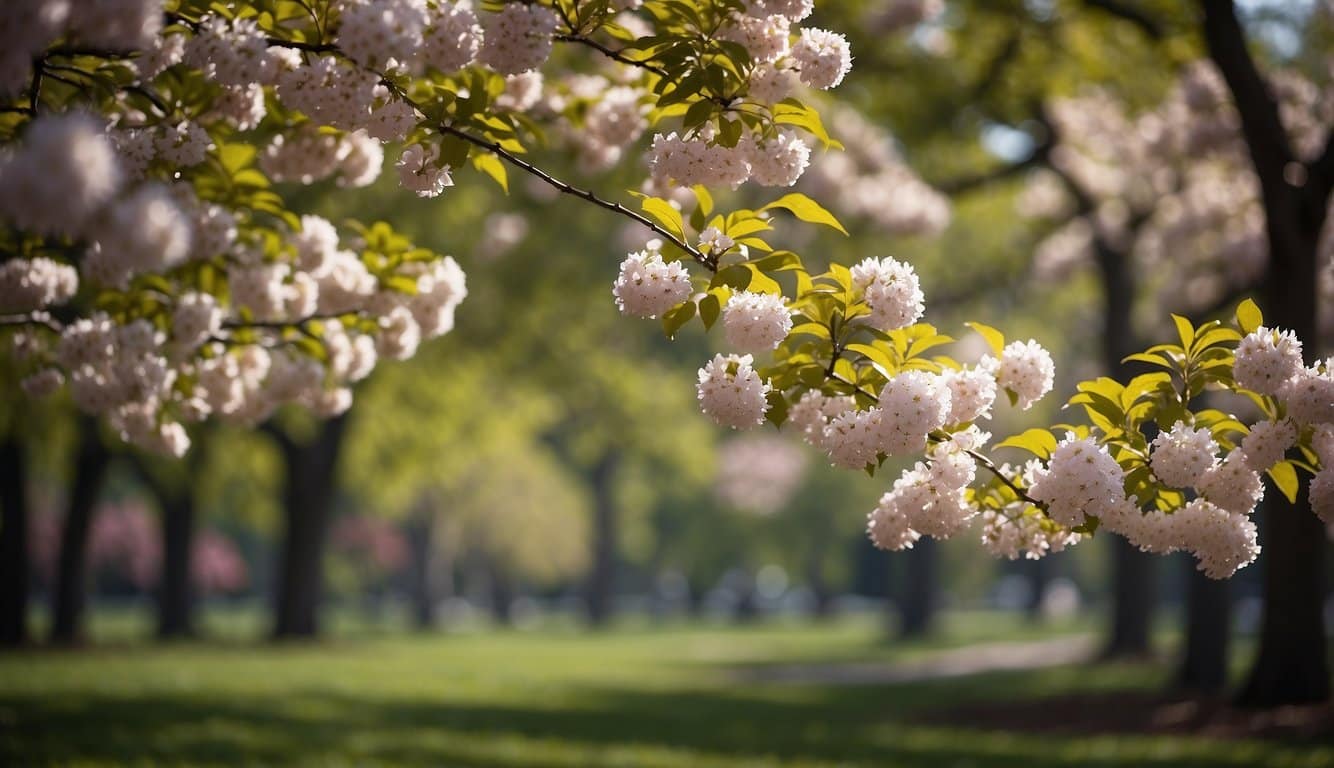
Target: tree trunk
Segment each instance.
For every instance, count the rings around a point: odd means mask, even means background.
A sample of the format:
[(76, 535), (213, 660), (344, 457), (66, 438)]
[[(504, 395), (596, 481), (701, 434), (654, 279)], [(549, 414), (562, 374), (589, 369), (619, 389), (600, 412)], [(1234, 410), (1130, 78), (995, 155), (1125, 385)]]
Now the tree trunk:
[(412, 561), (409, 576), (413, 607), (414, 627), (420, 631), (430, 631), (435, 629), (437, 619), (436, 610), (437, 600), (430, 577), (434, 555), (431, 538), (434, 527), (434, 515), (429, 512), (420, 518), (409, 522), (406, 530), (412, 555)]
[(1182, 558), (1182, 563), (1188, 570), (1186, 577), (1186, 627), (1184, 656), (1176, 674), (1175, 684), (1182, 689), (1208, 694), (1220, 693), (1226, 685), (1228, 654), (1230, 643), (1231, 596), (1230, 581), (1211, 579), (1199, 571), (1193, 558)]
[(438, 621), (438, 604), (453, 592), (453, 544), (449, 525), (440, 519), (442, 514), (434, 509), (428, 509), (422, 518), (410, 524), (409, 537), (413, 552), (411, 578), (415, 625), (418, 630), (429, 631), (436, 628)]
[(613, 481), (618, 462), (617, 454), (609, 450), (593, 468), (591, 480), (594, 497), (594, 518), (592, 552), (593, 560), (586, 587), (586, 602), (587, 620), (592, 627), (599, 628), (606, 626), (612, 616), (615, 592), (616, 548), (618, 532), (616, 503), (614, 497)]
[(818, 551), (812, 554), (807, 563), (807, 578), (813, 599), (812, 609), (814, 618), (818, 620), (825, 620), (833, 617), (833, 596), (832, 591), (825, 576), (823, 564), (823, 545)]
[(497, 625), (507, 627), (513, 624), (513, 605), (515, 597), (513, 581), (509, 573), (497, 563), (490, 561), (488, 567), (491, 597), (490, 601), (493, 619)]
[(23, 645), (28, 641), (27, 620), (30, 565), (28, 554), (28, 513), (26, 491), (26, 458), (22, 442), (11, 423), (10, 433), (0, 442), (0, 517), (0, 647), (11, 647)]
[(740, 624), (747, 624), (758, 621), (760, 614), (755, 573), (748, 567), (742, 567), (735, 572), (737, 577), (734, 581), (738, 589), (737, 599), (733, 619)]
[[(1156, 607), (1156, 556), (1139, 550), (1122, 537), (1111, 537), (1112, 576), (1113, 580), (1111, 621), (1102, 656), (1106, 658), (1144, 657), (1151, 654), (1152, 623)], [(1102, 339), (1103, 368), (1107, 375), (1120, 378), (1126, 373), (1125, 357), (1135, 352), (1137, 347), (1132, 322), (1132, 311), (1136, 288), (1128, 256), (1098, 236), (1094, 249), (1104, 295)]]
[(1026, 615), (1030, 622), (1037, 623), (1042, 623), (1046, 618), (1044, 610), (1046, 594), (1051, 578), (1051, 554), (1036, 560), (1028, 561), (1031, 590), (1028, 597), (1028, 603), (1026, 607)]
[(334, 472), (348, 416), (344, 414), (322, 423), (315, 439), (305, 444), (298, 444), (285, 437), (279, 438), (285, 455), (287, 480), (284, 498), (286, 528), (278, 570), (279, 575), (273, 635), (276, 639), (313, 637), (318, 634), (318, 610), (322, 594), (324, 546), (334, 494)]
[[(1298, 162), (1281, 119), (1277, 101), (1255, 64), (1231, 0), (1203, 0), (1205, 37), (1211, 57), (1222, 73), (1238, 111), (1243, 136), (1260, 183), (1270, 261), (1262, 290), (1267, 326), (1293, 330), (1303, 342), (1307, 363), (1317, 357), (1317, 246), (1334, 183), (1334, 136), (1328, 137), (1319, 159), (1302, 163), (1305, 184), (1294, 184), (1290, 173)], [(1323, 621), (1325, 533), (1323, 524), (1310, 512), (1308, 481), (1303, 478), (1296, 504), (1288, 502), (1272, 485), (1267, 490), (1262, 526), (1264, 605), (1258, 655), (1237, 701), (1243, 706), (1268, 707), (1329, 700), (1330, 688)]]
[(163, 640), (176, 639), (190, 636), (194, 634), (193, 615), (192, 551), (195, 523), (195, 513), (192, 490), (187, 479), (187, 486), (177, 494), (160, 496), (162, 508), (163, 563), (159, 582), (158, 637)]
[(903, 556), (906, 572), (900, 600), (900, 613), (899, 636), (905, 638), (918, 638), (928, 635), (934, 630), (939, 602), (939, 562), (938, 542), (932, 538), (924, 537), (915, 543), (912, 549), (906, 551)]
[(80, 416), (75, 464), (70, 494), (60, 541), (53, 621), (50, 639), (53, 644), (70, 645), (80, 643), (84, 638), (84, 623), (89, 577), (87, 566), (88, 544), (93, 507), (98, 499), (110, 457), (101, 439), (97, 422), (90, 416)]
[(811, 532), (806, 559), (806, 578), (813, 597), (813, 615), (818, 620), (829, 619), (833, 614), (833, 593), (825, 573), (825, 562), (833, 534), (828, 525), (822, 524), (819, 528)]
[(1146, 555), (1124, 538), (1112, 535), (1109, 548), (1113, 566), (1112, 609), (1108, 635), (1101, 654), (1102, 659), (1145, 658), (1152, 654), (1152, 621), (1156, 599), (1156, 556)]

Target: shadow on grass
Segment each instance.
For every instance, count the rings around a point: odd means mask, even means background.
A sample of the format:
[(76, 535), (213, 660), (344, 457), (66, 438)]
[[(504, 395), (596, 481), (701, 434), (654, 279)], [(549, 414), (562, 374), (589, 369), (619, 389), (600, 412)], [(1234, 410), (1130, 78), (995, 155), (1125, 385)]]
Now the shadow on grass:
[[(1311, 747), (1301, 744), (1250, 746), (1253, 757), (1238, 762), (1232, 749), (1189, 740), (1168, 751), (1142, 744), (1142, 761), (1120, 749), (1089, 749), (1072, 737), (1050, 734), (1034, 737), (972, 729), (957, 722), (923, 723), (923, 714), (1046, 695), (1070, 682), (1058, 676), (1035, 686), (1025, 674), (993, 674), (961, 680), (856, 688), (731, 688), (652, 691), (586, 687), (563, 691), (557, 700), (545, 700), (539, 689), (527, 701), (473, 703), (424, 697), (359, 696), (344, 690), (296, 689), (274, 698), (155, 690), (143, 695), (82, 694), (76, 697), (0, 697), (0, 765), (24, 765), (77, 762), (160, 762), (201, 764), (382, 763), (434, 765), (521, 766), (570, 765), (722, 765), (765, 758), (797, 762), (907, 766), (976, 765), (1041, 768), (1073, 764), (1103, 766), (1153, 763), (1158, 766), (1265, 765), (1270, 756), (1289, 762)], [(1042, 718), (1041, 701), (1027, 701), (1032, 717)], [(1060, 718), (1060, 710), (1046, 709), (1045, 718)]]

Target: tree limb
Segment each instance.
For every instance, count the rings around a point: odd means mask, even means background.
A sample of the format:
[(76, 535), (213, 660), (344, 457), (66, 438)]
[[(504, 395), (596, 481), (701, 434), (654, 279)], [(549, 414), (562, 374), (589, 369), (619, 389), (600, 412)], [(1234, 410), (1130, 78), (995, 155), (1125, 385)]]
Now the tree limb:
[(931, 185), (944, 194), (954, 196), (972, 192), (996, 182), (1002, 181), (1015, 177), (1032, 168), (1048, 166), (1052, 143), (1049, 138), (1035, 147), (1027, 158), (978, 173), (940, 181)]
[(1084, 5), (1091, 9), (1097, 10), (1128, 22), (1139, 28), (1144, 35), (1155, 41), (1162, 40), (1163, 32), (1158, 22), (1147, 13), (1121, 0), (1083, 0)]
[(1203, 29), (1211, 58), (1222, 74), (1233, 96), (1241, 121), (1243, 134), (1262, 185), (1269, 195), (1285, 187), (1284, 169), (1295, 157), (1288, 135), (1281, 122), (1278, 103), (1252, 58), (1232, 0), (1201, 0), (1204, 13)]

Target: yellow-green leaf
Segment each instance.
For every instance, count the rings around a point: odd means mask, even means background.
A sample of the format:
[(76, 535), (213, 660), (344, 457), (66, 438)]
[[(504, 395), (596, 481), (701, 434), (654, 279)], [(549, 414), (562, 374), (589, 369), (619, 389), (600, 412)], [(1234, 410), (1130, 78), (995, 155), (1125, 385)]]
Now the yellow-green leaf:
[(768, 210), (776, 208), (782, 208), (787, 210), (803, 221), (825, 225), (835, 229), (846, 235), (847, 231), (835, 216), (806, 195), (799, 193), (790, 193), (764, 206), (761, 210)]
[(1040, 428), (1031, 428), (1020, 434), (1011, 437), (999, 443), (997, 447), (1016, 447), (1030, 452), (1041, 458), (1046, 459), (1054, 452), (1058, 444), (1056, 437), (1049, 430)]
[(1299, 483), (1296, 469), (1290, 461), (1283, 461), (1270, 468), (1267, 473), (1274, 483), (1284, 495), (1290, 503), (1295, 503), (1298, 495)]
[(488, 153), (480, 153), (472, 157), (472, 163), (477, 170), (491, 177), (502, 189), (508, 195), (509, 191), (508, 186), (507, 171), (504, 165), (495, 155)]
[(964, 324), (981, 335), (988, 344), (995, 356), (1000, 357), (1005, 345), (1005, 339), (1003, 334), (998, 330), (988, 325), (976, 322), (968, 322)]
[(655, 197), (646, 197), (642, 203), (642, 209), (660, 223), (670, 232), (680, 238), (684, 240), (684, 223), (680, 212), (664, 199)]
[(1236, 315), (1238, 324), (1243, 334), (1252, 333), (1264, 323), (1262, 312), (1253, 300), (1247, 298), (1237, 306)]

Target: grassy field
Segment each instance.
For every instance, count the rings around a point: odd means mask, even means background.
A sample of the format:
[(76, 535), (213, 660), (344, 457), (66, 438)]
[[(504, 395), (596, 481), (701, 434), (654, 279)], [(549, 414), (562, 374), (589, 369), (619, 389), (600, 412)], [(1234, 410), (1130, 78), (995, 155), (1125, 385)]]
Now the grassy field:
[(828, 627), (668, 628), (627, 627), (601, 636), (560, 629), (425, 636), (358, 636), (302, 647), (204, 643), (160, 648), (131, 644), (67, 652), (38, 651), (0, 657), (0, 765), (74, 764), (564, 766), (1058, 766), (1334, 766), (1334, 744), (1295, 740), (1219, 740), (1193, 735), (1140, 735), (1001, 730), (941, 714), (988, 703), (1030, 707), (1039, 721), (1060, 723), (1063, 708), (1040, 704), (1048, 697), (1158, 689), (1165, 673), (1154, 666), (1065, 667), (883, 685), (792, 684), (766, 679), (766, 669), (871, 661), (902, 667), (934, 657), (946, 646), (1030, 637), (1014, 619), (993, 616), (955, 616), (939, 640), (911, 645), (886, 645), (876, 620), (845, 620)]

